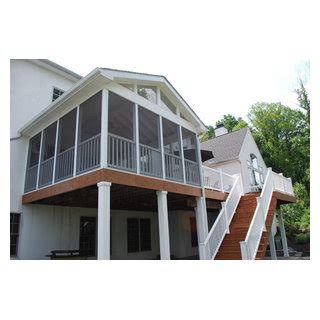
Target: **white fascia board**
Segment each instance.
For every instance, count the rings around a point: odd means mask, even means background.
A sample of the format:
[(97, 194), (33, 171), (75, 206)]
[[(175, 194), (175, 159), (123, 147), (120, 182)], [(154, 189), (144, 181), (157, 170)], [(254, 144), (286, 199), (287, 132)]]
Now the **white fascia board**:
[(99, 76), (103, 76), (107, 80), (111, 81), (112, 79), (106, 77), (106, 74), (102, 74), (100, 68), (96, 68), (87, 75), (87, 76), (83, 78), (79, 81), (72, 87), (62, 95), (54, 101), (34, 118), (21, 128), (19, 131), (20, 134), (24, 135), (28, 132), (32, 131), (32, 128), (37, 126), (42, 121), (51, 113), (65, 103), (70, 99), (77, 93), (82, 89), (89, 84)]
[(135, 103), (173, 122), (180, 125), (185, 128), (195, 133), (199, 133), (199, 128), (196, 127), (189, 122), (181, 118), (174, 114), (170, 111), (167, 111), (163, 109), (158, 105), (149, 101), (141, 96), (113, 81), (106, 86), (105, 88)]
[(153, 82), (161, 85), (162, 89), (165, 88), (169, 90), (173, 94), (175, 98), (178, 102), (180, 106), (184, 108), (187, 113), (192, 117), (197, 125), (199, 133), (204, 133), (207, 129), (205, 125), (177, 91), (165, 77), (160, 75), (145, 74), (125, 71), (108, 69), (103, 69), (113, 76), (115, 81), (123, 81), (130, 80), (134, 82), (138, 81), (143, 84), (147, 84), (151, 85), (150, 82)]

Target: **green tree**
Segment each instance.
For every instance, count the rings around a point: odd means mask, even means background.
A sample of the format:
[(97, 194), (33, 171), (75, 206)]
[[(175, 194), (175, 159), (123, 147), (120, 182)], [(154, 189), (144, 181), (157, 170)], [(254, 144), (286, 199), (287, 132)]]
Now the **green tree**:
[(229, 132), (235, 131), (244, 127), (248, 126), (247, 122), (245, 121), (240, 117), (237, 118), (230, 114), (226, 114), (228, 115), (224, 115), (223, 118), (216, 122), (216, 126), (218, 126), (222, 124), (228, 131)]

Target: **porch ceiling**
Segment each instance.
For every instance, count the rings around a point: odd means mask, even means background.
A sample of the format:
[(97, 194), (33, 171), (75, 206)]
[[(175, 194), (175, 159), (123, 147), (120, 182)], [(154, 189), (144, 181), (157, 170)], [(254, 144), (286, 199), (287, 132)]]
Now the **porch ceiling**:
[[(112, 184), (111, 189), (111, 210), (118, 210), (143, 211), (157, 211), (157, 200), (156, 191), (153, 190), (116, 184)], [(33, 202), (36, 204), (55, 205), (66, 206), (90, 208), (97, 208), (98, 204), (98, 189), (95, 185), (57, 195)], [(189, 201), (194, 197), (173, 193), (168, 193), (167, 200), (168, 198), (168, 210), (193, 210), (195, 201)]]

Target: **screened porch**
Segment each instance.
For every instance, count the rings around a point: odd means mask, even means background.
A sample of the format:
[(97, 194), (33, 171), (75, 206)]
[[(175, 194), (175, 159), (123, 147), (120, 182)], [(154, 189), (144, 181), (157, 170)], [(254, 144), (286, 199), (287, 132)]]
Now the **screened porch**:
[(30, 138), (25, 181), (25, 193), (30, 192), (99, 168), (107, 168), (163, 179), (200, 186), (200, 173), (199, 144), (195, 133), (111, 91), (103, 90), (97, 93), (76, 107), (34, 136)]

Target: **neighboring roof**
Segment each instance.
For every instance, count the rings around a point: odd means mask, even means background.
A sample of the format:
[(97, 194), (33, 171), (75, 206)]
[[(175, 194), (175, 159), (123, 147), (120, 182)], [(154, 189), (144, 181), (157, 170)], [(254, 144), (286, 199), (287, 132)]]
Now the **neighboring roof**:
[(43, 67), (45, 67), (51, 70), (53, 70), (61, 74), (62, 74), (68, 78), (70, 78), (75, 81), (81, 80), (82, 76), (60, 65), (50, 60), (46, 59), (30, 59), (30, 61), (34, 63)]
[(234, 160), (238, 159), (246, 134), (249, 129), (246, 127), (230, 133), (225, 134), (201, 143), (201, 150), (211, 150), (214, 156), (214, 158), (210, 160), (210, 164), (214, 164), (226, 161)]

